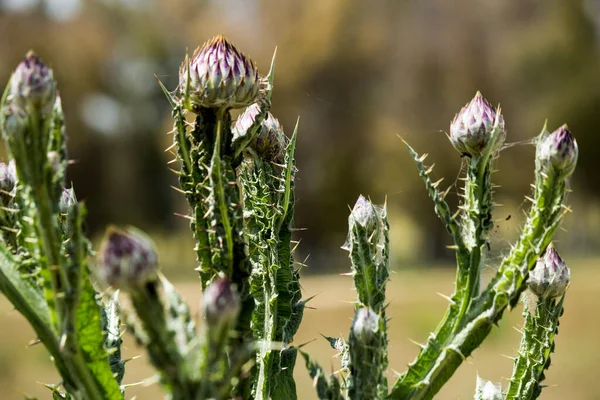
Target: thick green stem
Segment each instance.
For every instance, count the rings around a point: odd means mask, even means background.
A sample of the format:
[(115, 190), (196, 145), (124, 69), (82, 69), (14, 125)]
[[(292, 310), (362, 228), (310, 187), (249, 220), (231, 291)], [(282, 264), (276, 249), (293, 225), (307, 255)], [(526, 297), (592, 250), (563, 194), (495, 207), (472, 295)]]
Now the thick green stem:
[[(466, 357), (481, 344), (508, 306), (514, 306), (525, 287), (525, 282), (528, 273), (551, 240), (553, 234), (557, 228), (563, 214), (562, 205), (565, 189), (565, 180), (552, 170), (543, 172), (538, 165), (535, 198), (529, 216), (522, 234), (510, 253), (503, 261), (499, 270), (486, 289), (471, 305), (462, 320), (452, 320), (452, 304), (443, 323), (430, 338), (417, 358), (395, 384), (390, 397), (394, 399), (431, 399), (451, 376)], [(451, 334), (447, 335), (448, 325), (455, 326)]]
[[(456, 286), (463, 289), (465, 295), (461, 296), (457, 322), (462, 321), (473, 300), (479, 295), (481, 270), (484, 262), (483, 249), (487, 242), (487, 234), (491, 229), (493, 225), (491, 212), (492, 208), (492, 190), (490, 157), (485, 156), (475, 157), (469, 160), (465, 182), (464, 202), (462, 206), (463, 212), (463, 222), (461, 226), (461, 235), (468, 252), (468, 262), (458, 264), (469, 267), (465, 270), (459, 270)], [(459, 324), (454, 324), (456, 329)], [(457, 256), (462, 254), (457, 252)]]
[(183, 366), (185, 362), (184, 357), (181, 353), (176, 341), (175, 333), (169, 329), (165, 316), (165, 310), (161, 300), (155, 283), (149, 283), (144, 287), (131, 293), (132, 302), (136, 312), (143, 324), (144, 332), (146, 336), (145, 340), (151, 362), (161, 373), (162, 381), (170, 390), (174, 400), (195, 400), (198, 390), (198, 383), (191, 380), (184, 372)]
[(509, 386), (505, 396), (505, 400), (532, 400), (538, 397), (542, 389), (541, 383), (544, 378), (544, 370), (550, 365), (550, 355), (554, 350), (554, 338), (557, 333), (558, 323), (563, 310), (562, 305), (564, 301), (564, 296), (559, 300), (553, 298), (539, 299), (533, 313), (526, 307), (524, 311), (525, 321), (521, 342)]

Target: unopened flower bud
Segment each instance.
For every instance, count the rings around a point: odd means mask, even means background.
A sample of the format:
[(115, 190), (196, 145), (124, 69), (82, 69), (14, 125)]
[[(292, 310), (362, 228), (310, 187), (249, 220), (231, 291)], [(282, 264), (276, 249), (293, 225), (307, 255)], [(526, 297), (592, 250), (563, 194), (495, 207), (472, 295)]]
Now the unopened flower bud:
[(549, 246), (544, 254), (537, 262), (534, 268), (529, 275), (528, 285), (532, 292), (541, 298), (550, 298), (562, 296), (565, 292), (570, 280), (570, 270), (553, 247)]
[(379, 328), (379, 322), (380, 318), (378, 314), (377, 314), (369, 308), (360, 308), (356, 313), (352, 326), (352, 330), (354, 335), (360, 340), (369, 341), (378, 332)]
[(455, 117), (451, 123), (450, 130), (450, 139), (454, 147), (463, 154), (471, 156), (478, 156), (487, 151), (495, 152), (501, 147), (504, 142), (506, 135), (504, 120), (501, 114), (495, 110), (486, 99), (482, 96), (479, 91), (475, 96)]
[(353, 208), (349, 218), (349, 224), (351, 228), (356, 222), (363, 227), (370, 231), (377, 229), (379, 222), (379, 214), (375, 206), (367, 199), (364, 196), (360, 195)]
[[(279, 163), (283, 162), (284, 155), (287, 142), (287, 138), (279, 121), (268, 111), (250, 145), (260, 157), (267, 161), (271, 161)], [(236, 121), (232, 129), (233, 137), (240, 137), (245, 136), (248, 129), (250, 129), (260, 112), (260, 104), (254, 103), (246, 108)]]
[(43, 118), (49, 116), (52, 111), (56, 97), (56, 83), (53, 76), (53, 72), (34, 52), (30, 51), (16, 69), (11, 77), (9, 94), (7, 100), (11, 104), (25, 111), (38, 111)]
[(113, 228), (109, 228), (104, 238), (99, 252), (98, 263), (100, 277), (109, 285), (116, 289), (131, 290), (142, 286), (157, 279), (158, 257), (154, 245), (148, 236), (135, 228), (129, 228), (125, 230), (120, 230)]
[(483, 379), (478, 376), (477, 378), (476, 389), (475, 400), (503, 400), (504, 398), (500, 384), (495, 384), (489, 381)]
[(7, 194), (12, 192), (16, 184), (17, 180), (15, 164), (14, 160), (12, 160), (7, 164), (0, 162), (0, 194), (5, 193)]
[(77, 202), (76, 196), (74, 190), (71, 188), (65, 188), (61, 194), (61, 197), (59, 203), (59, 209), (62, 214), (68, 214), (72, 208)]
[(189, 100), (192, 110), (202, 107), (211, 108), (240, 108), (252, 104), (257, 98), (260, 87), (260, 80), (258, 71), (253, 61), (244, 55), (223, 36), (219, 35), (195, 50), (190, 60), (186, 59), (180, 68), (179, 85), (180, 94), (186, 95), (189, 87)]
[(225, 278), (219, 278), (210, 284), (205, 290), (203, 298), (204, 316), (209, 327), (221, 327), (231, 325), (236, 320), (240, 310), (240, 301), (239, 296), (232, 284)]
[(551, 167), (563, 175), (568, 176), (574, 171), (578, 157), (578, 145), (566, 124), (549, 134), (543, 135), (537, 145), (537, 157), (542, 166), (547, 168)]

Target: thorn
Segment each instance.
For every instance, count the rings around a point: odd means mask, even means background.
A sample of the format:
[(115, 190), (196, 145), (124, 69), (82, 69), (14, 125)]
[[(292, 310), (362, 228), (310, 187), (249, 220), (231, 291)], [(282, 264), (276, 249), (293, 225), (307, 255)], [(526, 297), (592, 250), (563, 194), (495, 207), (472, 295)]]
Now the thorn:
[(178, 160), (176, 157), (175, 159), (168, 161), (167, 164), (168, 165), (172, 164), (178, 161)]
[(185, 191), (180, 188), (179, 188), (175, 186), (171, 185), (171, 188), (180, 193), (185, 194), (183, 195), (188, 194)]
[(451, 304), (454, 305), (456, 304), (454, 300), (450, 297), (439, 292), (436, 292), (436, 294), (440, 296), (446, 300)]
[(178, 213), (174, 213), (174, 215), (182, 218), (187, 219), (191, 221), (195, 221), (194, 217), (187, 215), (180, 214)]
[(412, 339), (408, 338), (409, 341), (417, 346), (422, 349), (424, 349), (426, 346)]
[(176, 146), (176, 142), (173, 142), (173, 144), (169, 146), (169, 147), (164, 150), (164, 152), (168, 152), (175, 148)]

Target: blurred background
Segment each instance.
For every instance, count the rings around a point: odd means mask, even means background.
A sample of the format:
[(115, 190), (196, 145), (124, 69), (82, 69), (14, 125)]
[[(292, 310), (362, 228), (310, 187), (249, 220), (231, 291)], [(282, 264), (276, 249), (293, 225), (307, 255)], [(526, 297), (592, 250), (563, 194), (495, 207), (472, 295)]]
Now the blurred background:
[[(596, 184), (600, 155), (600, 2), (596, 0), (464, 0), (452, 2), (440, 0), (403, 1), (295, 0), (0, 0), (0, 82), (5, 82), (28, 49), (34, 49), (55, 71), (67, 120), (70, 156), (77, 162), (68, 171), (79, 198), (87, 202), (89, 234), (97, 238), (108, 224), (133, 224), (149, 232), (157, 242), (167, 276), (188, 286), (191, 302), (200, 299), (195, 284), (193, 243), (186, 222), (173, 215), (187, 212), (186, 200), (169, 186), (177, 186), (177, 178), (166, 169), (171, 156), (163, 151), (172, 143), (170, 109), (154, 78), (154, 73), (170, 88), (176, 88), (178, 67), (186, 53), (221, 32), (258, 63), (260, 70), (266, 74), (275, 46), (277, 54), (273, 112), (289, 132), (300, 116), (296, 220), (302, 242), (299, 258), (308, 258), (304, 286), (307, 296), (324, 290), (315, 301), (318, 305), (343, 309), (341, 325), (350, 324), (351, 306), (338, 300), (352, 300), (351, 282), (330, 274), (349, 270), (347, 254), (340, 249), (346, 237), (348, 210), (361, 192), (378, 204), (387, 201), (390, 218), (394, 281), (391, 305), (400, 307), (393, 321), (404, 324), (407, 310), (415, 314), (416, 329), (396, 331), (390, 341), (407, 346), (406, 336), (422, 341), (442, 315), (444, 305), (433, 293), (452, 291), (452, 252), (444, 247), (451, 243), (435, 214), (415, 168), (398, 135), (408, 141), (419, 153), (430, 152), (429, 163), (436, 162), (435, 175), (451, 188), (451, 201), (455, 206), (462, 161), (445, 134), (453, 117), (478, 89), (495, 105), (500, 103), (506, 121), (509, 145), (498, 160), (496, 226), (491, 237), (490, 270), (494, 268), (523, 223), (534, 165), (532, 138), (540, 132), (546, 120), (551, 131), (567, 121), (580, 146), (579, 164), (571, 184), (574, 193), (568, 199), (575, 212), (568, 216), (556, 244), (566, 260), (573, 259), (573, 299), (582, 299), (579, 312), (590, 303), (577, 280), (577, 265), (589, 282), (586, 290), (598, 294), (596, 259), (600, 254), (600, 185)], [(11, 398), (22, 398), (21, 393), (38, 393), (30, 363), (23, 362), (24, 374), (17, 373), (11, 357), (24, 358), (22, 346), (0, 351), (0, 371), (9, 371), (3, 380)], [(564, 359), (588, 358), (594, 342), (560, 335), (558, 357), (563, 339), (579, 343)], [(472, 397), (475, 372), (453, 385), (463, 389), (440, 394), (441, 398)], [(569, 369), (564, 361), (560, 386), (575, 378), (580, 384), (587, 367)], [(397, 370), (412, 359), (417, 350), (412, 348), (396, 359)], [(321, 331), (304, 324), (302, 338), (310, 341)], [(22, 320), (5, 305), (7, 318), (15, 318), (15, 329), (27, 329)], [(513, 354), (519, 338), (501, 335), (507, 342), (506, 354)], [(32, 360), (47, 364), (43, 349), (36, 349)], [(409, 296), (408, 289), (425, 288), (427, 297)], [(318, 309), (306, 317), (320, 328)], [(140, 393), (139, 398), (152, 398), (156, 386)], [(510, 360), (503, 360), (503, 377), (510, 374)], [(595, 398), (584, 389), (577, 398)], [(339, 334), (339, 325), (332, 325), (330, 335)], [(329, 352), (324, 349), (322, 362), (329, 363)], [(296, 370), (310, 385), (300, 364)], [(518, 324), (518, 312), (510, 317)]]

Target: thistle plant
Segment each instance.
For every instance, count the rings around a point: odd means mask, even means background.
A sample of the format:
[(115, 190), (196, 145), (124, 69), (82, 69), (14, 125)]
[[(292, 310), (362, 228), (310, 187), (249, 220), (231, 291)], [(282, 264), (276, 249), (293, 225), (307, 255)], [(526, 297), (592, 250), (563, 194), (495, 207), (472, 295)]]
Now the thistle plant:
[[(202, 320), (194, 318), (178, 292), (160, 271), (160, 258), (150, 237), (134, 227), (109, 228), (96, 254), (84, 232), (85, 207), (64, 180), (68, 163), (63, 111), (52, 69), (30, 51), (11, 76), (0, 103), (0, 127), (11, 160), (0, 164), (0, 290), (33, 327), (39, 341), (46, 347), (62, 380), (48, 384), (54, 399), (124, 399), (126, 360), (121, 359), (122, 327), (125, 323), (139, 345), (145, 348), (168, 400), (229, 399), (297, 399), (293, 374), (299, 346), (293, 342), (308, 299), (302, 299), (300, 280), (301, 263), (294, 261), (295, 154), (298, 124), (289, 137), (270, 110), (274, 78), (274, 57), (267, 75), (261, 75), (255, 63), (221, 35), (216, 37), (186, 56), (179, 70), (179, 85), (171, 92), (159, 81), (169, 103), (174, 121), (172, 151), (179, 168), (174, 170), (190, 210), (182, 216), (188, 220), (195, 242), (196, 266), (203, 295)], [(347, 338), (325, 337), (341, 356), (341, 369), (329, 378), (305, 350), (301, 352), (320, 399), (432, 399), (461, 363), (480, 345), (508, 307), (514, 307), (529, 284), (530, 293), (522, 339), (512, 378), (505, 394), (500, 386), (478, 379), (475, 399), (534, 399), (539, 395), (554, 343), (570, 273), (549, 243), (567, 209), (563, 204), (569, 180), (577, 162), (578, 146), (565, 124), (551, 134), (545, 128), (536, 139), (535, 180), (531, 209), (520, 236), (485, 289), (480, 286), (488, 235), (493, 226), (493, 168), (506, 137), (504, 117), (479, 94), (451, 122), (449, 139), (467, 165), (459, 210), (453, 212), (430, 175), (432, 169), (407, 145), (437, 213), (453, 240), (457, 263), (456, 286), (445, 316), (404, 373), (392, 384), (388, 383), (388, 323), (386, 289), (391, 270), (387, 211), (361, 195), (350, 213), (348, 238), (343, 247), (350, 253), (351, 275), (356, 290), (355, 313)], [(241, 109), (238, 119), (233, 120), (231, 110)]]
[[(527, 285), (530, 272), (547, 248), (567, 209), (563, 204), (569, 178), (574, 170), (578, 155), (576, 141), (565, 125), (550, 134), (545, 128), (536, 139), (535, 182), (531, 208), (519, 238), (502, 261), (487, 287), (481, 291), (480, 284), (489, 232), (493, 226), (493, 185), (491, 179), (493, 167), (506, 137), (505, 122), (499, 108), (495, 109), (478, 93), (456, 116), (450, 126), (450, 141), (466, 163), (463, 192), (458, 210), (453, 212), (445, 199), (449, 191), (441, 192), (438, 188), (442, 180), (434, 182), (429, 178), (433, 168), (424, 165), (425, 156), (420, 156), (405, 142), (434, 204), (434, 208), (454, 242), (457, 264), (455, 291), (448, 299), (449, 305), (442, 321), (424, 344), (419, 344), (419, 353), (388, 391), (385, 372), (387, 365), (387, 351), (385, 307), (385, 283), (389, 275), (387, 229), (384, 209), (377, 208), (361, 196), (351, 214), (349, 221), (349, 239), (344, 247), (350, 251), (353, 278), (358, 297), (356, 313), (347, 345), (343, 339), (328, 338), (333, 347), (342, 354), (341, 381), (335, 376), (326, 379), (322, 369), (308, 355), (304, 354), (309, 373), (314, 378), (319, 399), (349, 398), (406, 399), (432, 399), (461, 364), (484, 340), (507, 308), (515, 306)], [(553, 339), (563, 303), (553, 298), (565, 288), (568, 274), (550, 248), (538, 265), (547, 266), (540, 272), (536, 267), (529, 280), (529, 286), (545, 290), (535, 314), (527, 319), (522, 346), (508, 394), (515, 399), (536, 398), (540, 391), (549, 353), (553, 348)], [(482, 381), (478, 386), (475, 399), (489, 399), (504, 398), (499, 388)], [(377, 318), (378, 329), (373, 329)]]

